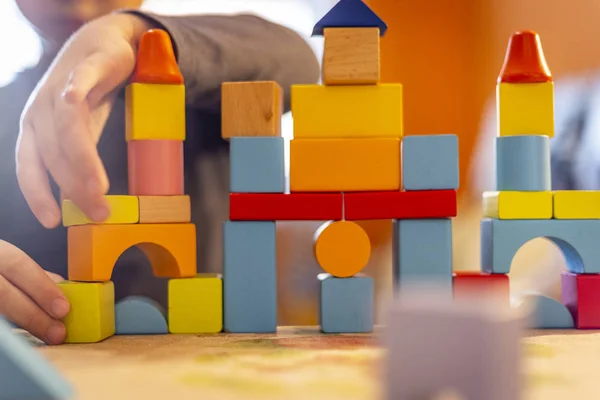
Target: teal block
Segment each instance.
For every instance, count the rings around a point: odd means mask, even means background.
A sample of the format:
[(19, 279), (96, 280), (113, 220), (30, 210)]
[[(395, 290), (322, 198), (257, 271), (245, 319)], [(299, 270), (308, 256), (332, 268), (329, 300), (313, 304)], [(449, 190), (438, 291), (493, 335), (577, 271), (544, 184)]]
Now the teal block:
[(236, 193), (283, 193), (285, 189), (284, 146), (284, 139), (280, 137), (235, 137), (230, 139), (230, 191)]
[(459, 170), (458, 139), (456, 135), (446, 134), (443, 135), (407, 136), (402, 139), (402, 182), (404, 190), (444, 190), (459, 189)]
[(141, 296), (130, 296), (117, 303), (115, 307), (115, 334), (122, 335), (168, 334), (168, 327), (165, 315), (167, 314), (158, 303), (148, 298)]
[(496, 190), (501, 191), (547, 191), (551, 190), (550, 140), (548, 136), (530, 135), (522, 136), (505, 136), (496, 138)]
[(554, 299), (537, 293), (528, 295), (524, 298), (522, 307), (524, 307), (531, 312), (529, 327), (533, 329), (574, 329), (575, 327), (573, 318), (567, 307)]
[(13, 333), (11, 327), (3, 321), (0, 321), (0, 400), (30, 399), (41, 400), (57, 400), (70, 399), (74, 397), (74, 391), (70, 384), (58, 373), (56, 369), (21, 337)]
[(326, 333), (361, 333), (372, 332), (374, 321), (374, 284), (373, 279), (363, 274), (359, 274), (348, 278), (337, 278), (323, 272), (317, 276), (320, 282), (319, 321), (322, 331)]
[(443, 291), (447, 290), (448, 294), (452, 296), (452, 223), (450, 219), (416, 219), (412, 220), (393, 220), (393, 265), (394, 281), (400, 291), (412, 285), (422, 285), (433, 286)]
[(229, 332), (238, 333), (252, 333), (275, 332), (277, 327), (277, 294), (276, 271), (276, 246), (275, 223), (271, 221), (243, 222), (229, 222), (224, 223), (223, 238), (224, 261), (223, 272), (224, 308), (224, 329)]
[(566, 259), (569, 272), (576, 273), (600, 273), (600, 246), (597, 241), (600, 236), (600, 220), (509, 220), (483, 219), (480, 224), (481, 242), (481, 267), (484, 272), (505, 274), (509, 273), (512, 260), (517, 251), (530, 240), (541, 237), (549, 239), (559, 247)]

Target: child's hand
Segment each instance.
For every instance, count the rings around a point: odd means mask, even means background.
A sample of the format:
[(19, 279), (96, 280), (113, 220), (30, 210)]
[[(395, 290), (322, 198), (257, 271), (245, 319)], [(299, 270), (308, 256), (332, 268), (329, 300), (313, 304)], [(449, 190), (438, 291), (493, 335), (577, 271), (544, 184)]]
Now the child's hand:
[(32, 94), (23, 112), (16, 156), (18, 182), (31, 209), (41, 223), (48, 228), (57, 226), (60, 221), (60, 210), (52, 195), (47, 173), (51, 175), (65, 196), (70, 199), (93, 220), (99, 222), (107, 218), (110, 211), (103, 195), (108, 191), (109, 182), (96, 146), (114, 102), (118, 87), (126, 81), (135, 68), (135, 55), (137, 43), (142, 34), (153, 26), (142, 18), (126, 14), (116, 14), (99, 18), (80, 29), (66, 44)]
[(21, 328), (25, 329), (48, 344), (59, 344), (65, 339), (66, 333), (65, 327), (60, 320), (65, 317), (70, 308), (68, 301), (61, 290), (53, 281), (62, 281), (59, 276), (46, 272), (22, 251), (10, 244), (0, 240), (0, 314)]

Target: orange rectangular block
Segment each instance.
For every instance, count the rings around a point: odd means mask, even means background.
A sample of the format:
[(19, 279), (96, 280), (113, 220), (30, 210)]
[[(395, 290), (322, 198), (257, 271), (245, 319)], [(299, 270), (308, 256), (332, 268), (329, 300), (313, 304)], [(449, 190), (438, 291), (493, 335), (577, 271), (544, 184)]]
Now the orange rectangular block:
[(324, 28), (324, 37), (323, 78), (324, 85), (346, 85), (377, 84), (380, 79), (380, 28)]
[(139, 196), (139, 223), (145, 224), (154, 223), (183, 223), (191, 221), (191, 205), (189, 196)]
[(292, 192), (321, 192), (368, 191), (375, 190), (379, 191), (400, 189), (400, 140), (396, 138), (386, 138), (362, 139), (295, 139), (290, 142), (290, 187)]
[(68, 276), (71, 281), (84, 281), (101, 282), (110, 280), (115, 263), (125, 250), (133, 246), (138, 246), (147, 256), (153, 269), (155, 276), (173, 278), (192, 277), (196, 275), (196, 235), (195, 224), (134, 224), (130, 225), (87, 225), (68, 227)]
[(184, 194), (184, 168), (183, 141), (177, 140), (135, 140), (128, 142), (128, 162), (129, 194), (140, 196), (175, 196)]
[(222, 86), (222, 137), (226, 139), (233, 137), (255, 136), (256, 137), (281, 136), (281, 119), (283, 111), (283, 89), (274, 81), (257, 82), (225, 82)]

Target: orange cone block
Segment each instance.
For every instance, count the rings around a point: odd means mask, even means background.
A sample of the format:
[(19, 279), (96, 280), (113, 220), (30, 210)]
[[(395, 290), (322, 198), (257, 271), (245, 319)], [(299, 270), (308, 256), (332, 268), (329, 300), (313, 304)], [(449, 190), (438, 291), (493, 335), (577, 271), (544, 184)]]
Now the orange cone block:
[(174, 52), (170, 37), (164, 30), (150, 30), (143, 35), (140, 41), (138, 50), (136, 66), (131, 79), (131, 83), (143, 83), (180, 85), (184, 83), (183, 77), (179, 69)]

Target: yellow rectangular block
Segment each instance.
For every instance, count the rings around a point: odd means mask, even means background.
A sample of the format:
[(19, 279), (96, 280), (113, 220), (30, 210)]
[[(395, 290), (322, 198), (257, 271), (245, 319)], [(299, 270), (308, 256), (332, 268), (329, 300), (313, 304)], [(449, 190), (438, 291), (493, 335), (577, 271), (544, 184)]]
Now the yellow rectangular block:
[[(139, 220), (139, 202), (137, 196), (117, 195), (107, 195), (106, 198), (109, 204), (111, 212), (109, 218), (100, 224), (136, 224)], [(67, 227), (71, 226), (93, 224), (81, 210), (70, 200), (64, 200), (62, 203), (62, 214), (63, 226)]]
[(138, 83), (134, 83), (127, 86), (126, 91), (126, 140), (144, 140), (148, 139), (159, 140), (186, 140), (185, 94), (185, 87), (181, 85), (170, 85)]
[(600, 219), (600, 191), (555, 191), (553, 195), (553, 217), (556, 219)]
[(499, 192), (483, 192), (483, 216), (486, 218), (492, 218), (509, 220), (518, 219), (552, 219), (552, 192), (529, 192), (507, 191)]
[(293, 139), (290, 143), (290, 187), (292, 192), (326, 192), (384, 190), (400, 190), (400, 140), (393, 138), (381, 138), (379, 139)]
[(376, 28), (324, 28), (323, 81), (325, 85), (346, 85), (377, 84), (380, 79), (380, 30)]
[(223, 330), (223, 287), (221, 274), (199, 274), (193, 278), (173, 279), (169, 280), (168, 289), (168, 306), (169, 332), (174, 333), (217, 333)]
[(143, 224), (160, 223), (183, 223), (191, 221), (191, 205), (189, 196), (139, 196), (139, 223)]
[(497, 88), (498, 136), (525, 135), (545, 135), (550, 137), (554, 137), (554, 89), (553, 82), (547, 82), (543, 83), (531, 83), (527, 84), (517, 83), (500, 83)]
[(403, 134), (403, 117), (402, 84), (381, 84), (379, 85), (331, 86), (311, 85), (298, 85), (292, 86), (291, 93), (292, 111), (294, 123), (294, 138), (400, 138)]
[(70, 303), (71, 308), (69, 313), (63, 321), (67, 332), (65, 343), (93, 343), (101, 341), (115, 334), (115, 314), (114, 285), (112, 282), (94, 283), (85, 283), (66, 281), (58, 284)]
[(227, 82), (222, 84), (222, 137), (226, 139), (233, 137), (281, 137), (281, 119), (283, 111), (283, 91), (277, 82), (269, 81), (257, 82)]

